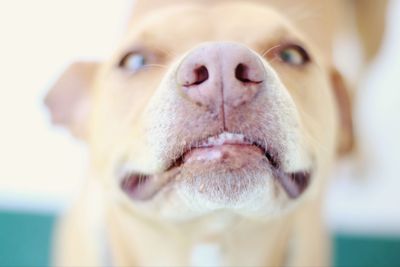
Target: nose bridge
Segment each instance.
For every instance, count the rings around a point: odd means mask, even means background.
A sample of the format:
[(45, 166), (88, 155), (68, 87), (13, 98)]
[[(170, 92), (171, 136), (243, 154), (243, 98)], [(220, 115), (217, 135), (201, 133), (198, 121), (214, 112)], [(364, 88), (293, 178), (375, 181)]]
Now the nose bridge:
[(265, 79), (265, 70), (262, 63), (256, 54), (245, 46), (240, 44), (227, 42), (216, 42), (202, 44), (187, 54), (177, 69), (176, 77), (178, 86), (178, 90), (182, 90), (184, 96), (189, 100), (201, 106), (213, 107), (217, 108), (222, 106), (221, 113), (227, 107), (234, 108), (252, 101)]

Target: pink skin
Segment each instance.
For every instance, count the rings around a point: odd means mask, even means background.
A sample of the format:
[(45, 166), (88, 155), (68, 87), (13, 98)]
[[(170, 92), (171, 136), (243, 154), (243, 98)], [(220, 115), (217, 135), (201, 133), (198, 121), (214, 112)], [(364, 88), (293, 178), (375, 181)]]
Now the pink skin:
[(244, 46), (232, 43), (211, 43), (202, 46), (192, 52), (183, 60), (178, 69), (176, 77), (178, 83), (181, 87), (183, 94), (189, 99), (198, 105), (205, 106), (214, 106), (219, 105), (223, 114), (231, 109), (243, 104), (250, 103), (262, 86), (261, 84), (265, 79), (265, 71), (263, 65), (254, 53)]

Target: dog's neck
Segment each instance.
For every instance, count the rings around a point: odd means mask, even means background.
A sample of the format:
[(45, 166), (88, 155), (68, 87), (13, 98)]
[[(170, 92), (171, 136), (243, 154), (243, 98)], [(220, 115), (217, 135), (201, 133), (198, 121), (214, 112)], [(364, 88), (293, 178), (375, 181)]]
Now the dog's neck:
[(208, 218), (197, 223), (184, 225), (170, 225), (160, 224), (135, 218), (128, 212), (122, 210), (118, 206), (111, 213), (108, 232), (109, 247), (115, 248), (115, 253), (111, 250), (113, 265), (163, 266), (225, 266), (234, 264), (240, 266), (258, 266), (262, 265), (271, 266), (279, 266), (284, 260), (284, 253), (290, 234), (284, 229), (288, 229), (288, 220), (283, 221), (257, 222), (245, 220), (239, 220), (234, 223), (228, 222), (224, 219)]

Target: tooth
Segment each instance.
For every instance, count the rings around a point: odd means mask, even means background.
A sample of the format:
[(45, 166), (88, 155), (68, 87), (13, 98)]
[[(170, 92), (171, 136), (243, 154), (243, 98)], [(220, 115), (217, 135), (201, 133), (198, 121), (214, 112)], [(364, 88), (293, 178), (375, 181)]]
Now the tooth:
[(212, 145), (213, 141), (213, 137), (209, 137), (206, 141), (206, 143), (205, 141), (206, 145)]
[(217, 145), (222, 145), (224, 143), (224, 139), (222, 138), (218, 138), (215, 143)]
[(252, 143), (248, 141), (243, 134), (239, 134), (227, 132), (223, 132), (218, 135), (209, 137), (205, 140), (199, 141), (198, 145), (199, 147), (212, 146), (217, 146), (222, 145), (225, 143), (237, 143), (241, 142), (243, 143), (250, 144)]

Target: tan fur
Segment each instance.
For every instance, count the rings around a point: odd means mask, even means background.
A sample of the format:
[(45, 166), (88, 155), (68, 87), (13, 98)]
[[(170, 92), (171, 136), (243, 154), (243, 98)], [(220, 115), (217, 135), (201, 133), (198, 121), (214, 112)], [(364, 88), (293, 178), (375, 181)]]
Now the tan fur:
[[(69, 126), (76, 135), (87, 142), (92, 157), (91, 175), (87, 186), (60, 226), (56, 254), (57, 264), (61, 266), (185, 266), (192, 264), (191, 256), (197, 245), (211, 244), (220, 250), (220, 263), (225, 266), (327, 266), (329, 261), (329, 243), (321, 218), (321, 206), (326, 180), (336, 156), (336, 149), (348, 150), (352, 142), (350, 105), (340, 75), (333, 69), (331, 56), (338, 9), (334, 1), (296, 1), (296, 5), (289, 5), (292, 1), (188, 1), (143, 1), (139, 2), (125, 38), (110, 60), (101, 64), (76, 65), (73, 78), (69, 70), (64, 79), (74, 79), (80, 82), (68, 84), (83, 90), (83, 99), (68, 105), (80, 111), (78, 116), (59, 108), (60, 92), (65, 92), (65, 81), (57, 84), (46, 100), (53, 114), (63, 119), (56, 122)], [(176, 155), (184, 148), (182, 141), (190, 142), (207, 135), (215, 125), (197, 109), (184, 102), (176, 89), (175, 73), (186, 56), (198, 45), (209, 41), (241, 43), (256, 53), (267, 73), (269, 89), (251, 105), (241, 109), (240, 114), (254, 114), (244, 121), (234, 112), (229, 120), (249, 129), (257, 128), (284, 154), (283, 169), (291, 170), (314, 165), (311, 185), (299, 199), (289, 199), (272, 179), (264, 179), (261, 171), (241, 174), (239, 183), (245, 179), (245, 190), (238, 192), (228, 189), (222, 196), (213, 184), (207, 184), (206, 194), (197, 194), (204, 189), (190, 179), (190, 171), (197, 171), (203, 182), (216, 181), (218, 169), (204, 177), (201, 170), (183, 169), (171, 185), (163, 187), (150, 201), (136, 202), (127, 197), (119, 187), (119, 172), (125, 168), (145, 174), (162, 173)], [(268, 55), (270, 49), (286, 40), (298, 40), (311, 53), (312, 63), (305, 68), (293, 68)], [(127, 74), (115, 67), (121, 57), (132, 49), (144, 49), (152, 52), (160, 61), (135, 74)], [(174, 2), (182, 3), (175, 7)]]

